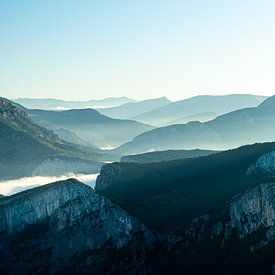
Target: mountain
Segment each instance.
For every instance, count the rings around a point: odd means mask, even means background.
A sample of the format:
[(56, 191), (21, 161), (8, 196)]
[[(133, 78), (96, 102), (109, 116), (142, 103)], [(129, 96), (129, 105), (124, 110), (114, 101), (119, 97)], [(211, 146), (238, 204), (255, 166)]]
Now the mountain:
[(195, 149), (197, 150), (172, 150), (160, 151), (144, 153), (145, 154), (130, 155), (121, 157), (121, 162), (140, 163), (147, 163), (158, 162), (175, 160), (180, 159), (195, 158), (208, 155), (215, 153), (217, 153), (217, 151), (204, 150)]
[(274, 181), (275, 171), (275, 143), (266, 143), (247, 146), (198, 158), (155, 163), (138, 164), (134, 163), (114, 163), (103, 166), (96, 183), (96, 189), (98, 193), (108, 198), (114, 203), (119, 205), (141, 221), (147, 228), (155, 230), (162, 236), (162, 241), (166, 244), (166, 248), (160, 247), (153, 274), (272, 274), (274, 263), (275, 239), (275, 185)]
[(254, 107), (258, 105), (264, 101), (267, 97), (262, 96), (258, 96), (246, 94), (231, 94), (233, 95), (215, 96), (208, 95), (202, 96), (198, 96), (183, 100), (179, 101), (173, 102), (167, 105), (143, 114), (133, 117), (133, 119), (141, 122), (150, 124), (156, 126), (163, 126), (168, 124), (181, 118), (189, 116), (193, 116), (199, 113), (212, 112), (216, 113), (218, 115), (224, 114), (232, 111), (249, 107)]
[(96, 148), (93, 144), (94, 143), (87, 141), (89, 140), (85, 140), (80, 137), (75, 133), (71, 131), (65, 129), (59, 128), (61, 129), (55, 129), (54, 132), (56, 134), (62, 139), (70, 143), (77, 144), (75, 145), (79, 145)]
[(93, 173), (97, 172), (101, 165), (100, 160), (103, 156), (100, 150), (86, 147), (76, 146), (62, 140), (55, 134), (51, 131), (44, 128), (34, 123), (29, 117), (22, 107), (4, 98), (0, 98), (0, 174), (1, 179), (15, 178), (33, 175), (56, 175), (65, 174), (70, 172), (81, 173)]
[(96, 190), (114, 202), (119, 204), (131, 213), (135, 215), (148, 226), (157, 230), (174, 230), (183, 227), (195, 218), (212, 211), (216, 212), (222, 209), (225, 202), (237, 194), (255, 186), (267, 177), (265, 173), (257, 175), (257, 171), (275, 172), (274, 157), (270, 152), (275, 152), (275, 143), (264, 143), (259, 144), (244, 146), (237, 149), (221, 152), (202, 157), (155, 163), (148, 163), (144, 164), (123, 162), (119, 163), (106, 164), (102, 168), (96, 182)]
[(48, 128), (54, 130), (62, 128), (73, 132), (83, 140), (98, 147), (112, 147), (117, 146), (148, 130), (152, 129), (154, 127), (130, 120), (125, 120), (113, 119), (101, 114), (97, 111), (92, 109), (71, 109), (73, 110), (59, 111), (33, 110), (27, 110), (28, 113), (35, 122)]
[(273, 130), (275, 126), (275, 96), (272, 96), (256, 107), (243, 109), (220, 116), (213, 120), (204, 124), (216, 132), (228, 146), (236, 146), (250, 143), (271, 141), (275, 140), (275, 131)]
[(266, 142), (275, 140), (275, 131), (273, 130), (275, 126), (275, 96), (272, 96), (256, 107), (243, 109), (235, 111), (219, 116), (215, 119), (204, 123), (194, 122), (190, 122), (186, 124), (180, 124), (157, 128), (142, 134), (136, 137), (130, 142), (126, 143), (118, 148), (113, 151), (123, 155), (130, 154), (136, 154), (154, 150), (181, 149), (194, 149), (198, 148), (218, 150), (222, 150), (256, 142)]
[(167, 125), (180, 124), (185, 124), (191, 121), (207, 122), (208, 121), (215, 119), (217, 116), (217, 114), (213, 112), (206, 112), (202, 113), (199, 113), (189, 116), (182, 117), (174, 121), (170, 121)]
[(274, 181), (275, 169), (275, 142), (246, 146), (233, 150), (213, 154), (203, 157), (165, 162), (141, 164), (133, 163), (114, 163), (103, 166), (96, 184), (96, 190), (73, 179), (49, 184), (21, 192), (11, 196), (1, 196), (0, 201), (0, 274), (28, 274), (32, 273), (57, 274), (246, 274), (272, 274), (274, 263), (275, 239), (275, 185)]
[(130, 142), (128, 142), (113, 150), (112, 152), (123, 155), (132, 154), (137, 154), (154, 151), (161, 151), (169, 149), (175, 149), (173, 150), (184, 149), (195, 149), (199, 148), (201, 149), (220, 150), (224, 148), (224, 144), (222, 140), (218, 134), (211, 128), (205, 124), (198, 122), (190, 122), (186, 124), (180, 124), (157, 128), (141, 134), (136, 137)]
[(136, 101), (127, 97), (107, 97), (109, 98), (99, 99), (93, 99), (85, 101), (67, 101), (58, 99), (46, 98), (40, 99), (26, 98), (22, 98), (14, 99), (13, 102), (15, 102), (29, 109), (37, 109), (54, 110), (75, 109), (84, 108), (107, 107), (120, 106), (118, 105), (124, 104), (130, 102), (136, 102)]
[(133, 274), (138, 270), (145, 270), (147, 253), (154, 247), (155, 239), (154, 235), (142, 224), (138, 220), (116, 205), (112, 204), (109, 200), (95, 193), (92, 188), (73, 179), (65, 181), (56, 182), (19, 193), (14, 195), (1, 198), (0, 203), (0, 274), (35, 274), (39, 273), (48, 274), (107, 274), (114, 273)]
[(172, 102), (165, 97), (160, 98), (145, 100), (137, 102), (132, 102), (126, 103), (116, 107), (106, 108), (97, 108), (98, 111), (102, 114), (113, 118), (122, 119), (131, 119), (131, 118), (141, 114), (166, 105)]

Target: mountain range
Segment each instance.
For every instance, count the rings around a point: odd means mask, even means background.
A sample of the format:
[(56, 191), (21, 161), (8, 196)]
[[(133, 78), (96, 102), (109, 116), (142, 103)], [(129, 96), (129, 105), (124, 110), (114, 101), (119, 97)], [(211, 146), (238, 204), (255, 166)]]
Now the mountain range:
[(13, 99), (12, 101), (17, 103), (27, 108), (32, 109), (39, 109), (60, 110), (77, 108), (84, 108), (107, 107), (111, 107), (120, 105), (126, 103), (131, 102), (135, 102), (135, 100), (127, 97), (107, 97), (109, 98), (99, 99), (93, 99), (85, 101), (67, 101), (58, 99), (48, 98), (37, 99), (31, 98), (23, 98)]
[[(182, 100), (174, 102), (148, 112), (147, 112), (132, 118), (138, 121), (156, 126), (163, 126), (171, 124), (180, 119), (191, 116), (199, 116), (203, 113), (214, 113), (218, 115), (224, 114), (236, 110), (249, 107), (254, 107), (264, 101), (267, 97), (262, 96), (258, 96), (247, 94), (231, 94), (233, 95), (215, 96), (209, 95), (197, 96)], [(204, 120), (202, 118), (202, 123)], [(188, 122), (187, 120), (184, 121)]]
[(114, 150), (116, 152), (122, 154), (135, 154), (155, 150), (180, 149), (209, 149), (222, 150), (227, 148), (231, 148), (251, 143), (273, 141), (275, 138), (275, 133), (273, 130), (275, 126), (275, 96), (271, 96), (256, 107), (247, 108), (231, 112), (220, 116), (210, 121), (204, 123), (196, 122), (190, 122), (186, 124), (178, 124), (154, 129), (135, 137), (132, 141), (125, 144)]
[[(211, 112), (205, 111), (211, 104), (199, 113), (198, 100), (193, 106), (196, 114), (184, 115), (174, 121), (180, 122), (186, 120), (187, 124), (176, 124), (157, 128), (131, 120), (110, 118), (93, 109), (75, 109), (63, 111), (32, 110), (0, 97), (0, 180), (17, 179), (24, 177), (99, 173), (94, 189), (74, 179), (55, 182), (23, 191), (10, 196), (0, 196), (0, 274), (221, 274), (270, 274), (274, 271), (275, 233), (275, 96), (268, 98), (254, 107), (244, 108), (220, 115), (227, 105), (230, 96), (213, 100), (221, 105)], [(131, 115), (138, 112), (142, 106), (152, 107), (163, 103), (167, 107), (172, 104), (161, 98), (150, 101), (131, 103), (107, 110)], [(113, 150), (101, 150), (97, 146), (125, 143)], [(118, 160), (121, 156), (121, 161), (104, 164), (102, 162)], [(199, 117), (206, 122), (191, 121)], [(190, 107), (181, 111), (192, 112)], [(235, 96), (230, 108), (234, 108)]]
[(98, 111), (103, 114), (110, 117), (120, 119), (131, 119), (134, 117), (146, 112), (159, 108), (168, 104), (172, 102), (165, 97), (160, 97), (162, 98), (150, 99), (137, 102), (129, 102), (116, 107), (106, 108), (97, 108)]

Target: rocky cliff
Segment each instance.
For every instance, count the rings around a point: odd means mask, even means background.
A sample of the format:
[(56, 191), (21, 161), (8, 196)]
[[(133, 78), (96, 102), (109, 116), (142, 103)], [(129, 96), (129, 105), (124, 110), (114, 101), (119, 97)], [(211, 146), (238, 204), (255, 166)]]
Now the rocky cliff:
[(244, 238), (260, 229), (266, 229), (267, 231), (265, 237), (271, 237), (270, 233), (274, 234), (275, 218), (275, 183), (264, 183), (266, 184), (261, 184), (255, 188), (243, 194), (237, 196), (233, 201), (230, 206), (230, 222), (231, 228), (236, 230), (240, 238)]
[[(81, 266), (81, 271), (88, 270), (92, 272), (102, 272), (106, 269), (110, 271), (122, 268), (126, 271), (138, 270), (143, 265), (146, 258), (146, 252), (152, 248), (155, 239), (152, 233), (136, 219), (132, 217), (126, 212), (106, 199), (98, 195), (89, 187), (73, 179), (59, 182), (28, 190), (9, 197), (5, 197), (0, 200), (0, 272), (25, 274), (31, 272), (39, 272), (54, 273), (70, 267), (71, 271)], [(126, 249), (126, 258), (124, 248)]]
[(253, 164), (248, 168), (247, 173), (248, 175), (252, 175), (258, 172), (266, 173), (270, 173), (275, 172), (275, 150), (261, 156), (256, 162), (257, 163)]
[(275, 239), (275, 183), (263, 183), (248, 191), (240, 194), (234, 197), (223, 214), (215, 217), (207, 214), (194, 220), (186, 231), (183, 239), (186, 243), (188, 245), (218, 238), (220, 239), (222, 243), (227, 242), (232, 236), (236, 236), (241, 240), (245, 240), (252, 237), (253, 241), (249, 240), (249, 245), (251, 249), (258, 248), (268, 244)]
[(100, 173), (97, 178), (96, 181), (96, 186), (95, 188), (97, 191), (102, 190), (117, 183), (119, 179), (122, 170), (121, 168), (121, 164), (119, 163), (109, 163), (111, 164), (107, 164), (101, 167)]

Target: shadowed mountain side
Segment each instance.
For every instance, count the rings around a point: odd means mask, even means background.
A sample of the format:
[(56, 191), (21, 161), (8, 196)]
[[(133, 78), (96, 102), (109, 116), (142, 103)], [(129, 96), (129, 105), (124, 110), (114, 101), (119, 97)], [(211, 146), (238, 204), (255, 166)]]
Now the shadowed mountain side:
[[(180, 231), (184, 229), (193, 219), (206, 214), (216, 214), (221, 213), (225, 206), (227, 201), (237, 194), (253, 187), (268, 176), (264, 171), (275, 173), (274, 158), (274, 154), (266, 155), (275, 150), (275, 143), (266, 143), (241, 147), (236, 149), (218, 153), (203, 157), (165, 162), (140, 164), (134, 163), (118, 163), (108, 164), (102, 167), (96, 182), (96, 190), (101, 194), (107, 197), (112, 201), (120, 205), (130, 213), (137, 217), (148, 226), (161, 232)], [(261, 172), (257, 175), (257, 169)]]
[(215, 153), (219, 152), (218, 151), (214, 151), (206, 150), (194, 149), (196, 150), (174, 150), (160, 151), (145, 153), (144, 154), (130, 155), (121, 157), (121, 162), (146, 163), (158, 162), (175, 160), (180, 159), (195, 158), (203, 156), (206, 156)]

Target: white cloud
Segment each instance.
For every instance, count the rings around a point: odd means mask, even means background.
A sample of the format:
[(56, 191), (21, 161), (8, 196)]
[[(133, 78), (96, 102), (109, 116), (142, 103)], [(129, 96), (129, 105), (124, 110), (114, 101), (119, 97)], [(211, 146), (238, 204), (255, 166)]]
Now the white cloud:
[(96, 178), (98, 174), (86, 174), (88, 175), (80, 174), (69, 174), (67, 175), (55, 177), (44, 177), (38, 176), (21, 178), (13, 180), (4, 181), (0, 182), (0, 194), (5, 195), (11, 195), (22, 191), (28, 189), (47, 184), (53, 182), (63, 180), (65, 180), (69, 178), (75, 178), (80, 181), (92, 187), (94, 187), (96, 179)]

